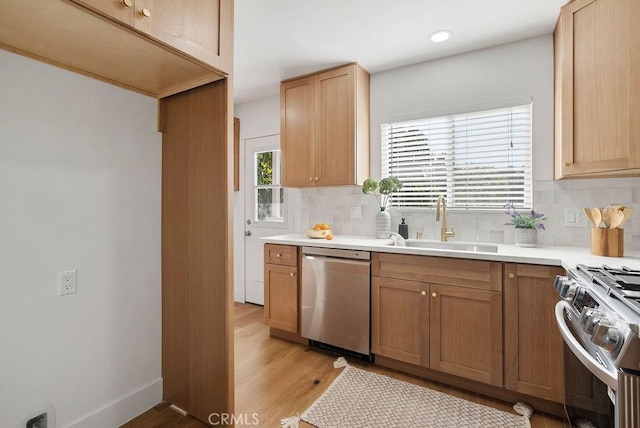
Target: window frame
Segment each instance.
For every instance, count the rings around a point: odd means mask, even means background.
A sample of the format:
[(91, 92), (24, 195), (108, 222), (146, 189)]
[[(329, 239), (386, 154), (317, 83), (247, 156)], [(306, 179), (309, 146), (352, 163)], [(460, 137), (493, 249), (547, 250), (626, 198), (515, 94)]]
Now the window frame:
[[(281, 148), (274, 148), (272, 149), (263, 149), (253, 152), (253, 157), (252, 161), (253, 167), (253, 179), (251, 184), (252, 188), (253, 211), (252, 216), (252, 220), (257, 227), (265, 228), (284, 229), (288, 228), (288, 200), (287, 189), (281, 185)], [(282, 194), (283, 201), (280, 205), (282, 221), (262, 220), (258, 219), (258, 192), (263, 189), (270, 189), (275, 192), (279, 190)], [(258, 184), (258, 154), (267, 152), (272, 152), (272, 176), (273, 184)]]

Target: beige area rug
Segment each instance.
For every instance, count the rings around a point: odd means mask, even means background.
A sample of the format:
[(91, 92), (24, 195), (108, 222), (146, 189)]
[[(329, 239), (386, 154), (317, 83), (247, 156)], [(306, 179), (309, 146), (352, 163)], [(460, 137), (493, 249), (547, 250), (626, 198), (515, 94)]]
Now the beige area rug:
[(468, 427), (481, 428), (530, 428), (529, 418), (533, 410), (523, 402), (513, 406), (520, 415), (515, 415), (426, 388), (347, 365), (344, 370), (321, 397), (299, 417), (282, 419), (282, 427), (298, 427), (298, 419), (320, 428), (378, 428), (402, 427), (441, 428), (449, 427), (454, 428)]

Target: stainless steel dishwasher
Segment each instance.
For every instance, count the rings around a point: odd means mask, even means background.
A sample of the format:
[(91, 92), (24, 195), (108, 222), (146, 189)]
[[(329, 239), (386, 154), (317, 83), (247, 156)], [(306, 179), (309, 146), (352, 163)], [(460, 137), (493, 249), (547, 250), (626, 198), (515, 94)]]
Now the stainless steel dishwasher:
[(330, 348), (335, 347), (356, 353), (370, 361), (370, 253), (365, 251), (334, 249), (311, 247), (303, 247), (302, 252), (301, 327), (302, 336), (309, 339), (311, 345)]

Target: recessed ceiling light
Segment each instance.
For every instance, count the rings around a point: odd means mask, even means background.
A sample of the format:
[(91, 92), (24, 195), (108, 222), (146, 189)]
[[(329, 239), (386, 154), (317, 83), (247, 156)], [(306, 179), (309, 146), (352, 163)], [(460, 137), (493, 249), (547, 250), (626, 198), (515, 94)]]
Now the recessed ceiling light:
[(437, 43), (445, 41), (451, 36), (451, 31), (445, 30), (440, 30), (430, 35), (430, 38), (432, 41)]

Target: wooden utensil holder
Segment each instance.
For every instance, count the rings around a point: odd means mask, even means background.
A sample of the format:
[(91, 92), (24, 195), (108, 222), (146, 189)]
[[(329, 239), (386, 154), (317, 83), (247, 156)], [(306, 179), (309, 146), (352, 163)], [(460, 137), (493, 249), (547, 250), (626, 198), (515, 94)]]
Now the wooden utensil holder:
[(614, 229), (602, 228), (595, 228), (591, 228), (590, 239), (591, 253), (598, 256), (619, 257), (623, 257), (624, 253), (624, 230), (618, 228)]

